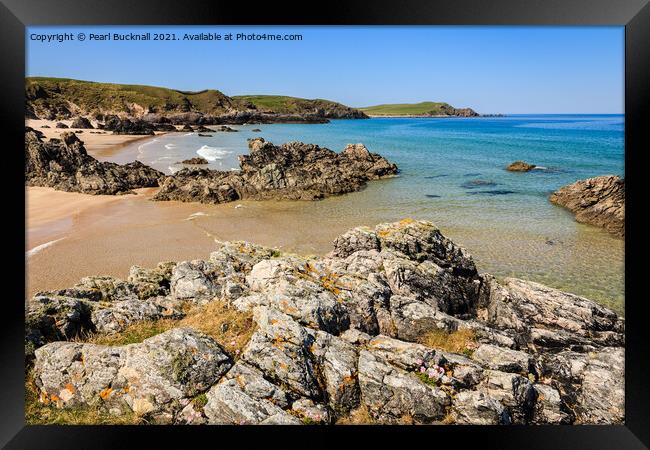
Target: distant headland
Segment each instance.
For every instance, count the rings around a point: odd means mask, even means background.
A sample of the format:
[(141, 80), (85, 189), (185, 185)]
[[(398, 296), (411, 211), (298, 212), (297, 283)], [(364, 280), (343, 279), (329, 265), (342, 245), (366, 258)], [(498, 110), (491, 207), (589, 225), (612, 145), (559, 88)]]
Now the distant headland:
[(378, 105), (359, 108), (359, 110), (371, 117), (502, 117), (502, 114), (496, 114), (482, 115), (470, 108), (456, 108), (445, 102), (437, 102), (426, 101), (417, 103), (385, 104)]

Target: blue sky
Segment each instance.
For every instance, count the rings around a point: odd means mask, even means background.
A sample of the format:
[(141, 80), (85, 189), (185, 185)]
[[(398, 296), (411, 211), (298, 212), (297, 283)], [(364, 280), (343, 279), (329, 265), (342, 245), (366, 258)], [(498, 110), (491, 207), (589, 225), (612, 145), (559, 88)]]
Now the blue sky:
[[(424, 101), (445, 101), (457, 107), (471, 107), (481, 113), (622, 113), (624, 109), (624, 27), (618, 27), (235, 27), (93, 27), (30, 27), (26, 34), (27, 76), (53, 76), (95, 81), (162, 86), (183, 90), (218, 89), (228, 95), (251, 94), (276, 94), (335, 100), (351, 106)], [(40, 42), (29, 39), (32, 33), (142, 33), (147, 32), (175, 33), (180, 40), (184, 33), (214, 32), (219, 33), (289, 33), (303, 35), (302, 41), (156, 41), (104, 42), (94, 41)]]

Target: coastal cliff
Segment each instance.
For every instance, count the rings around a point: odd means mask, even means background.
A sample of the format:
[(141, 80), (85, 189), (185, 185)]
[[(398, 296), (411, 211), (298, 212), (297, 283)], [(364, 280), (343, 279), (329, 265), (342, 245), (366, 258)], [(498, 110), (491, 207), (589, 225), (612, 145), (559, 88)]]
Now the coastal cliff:
[(28, 390), (33, 396), (27, 407), (32, 422), (43, 423), (60, 413), (75, 417), (100, 417), (108, 423), (243, 424), (443, 423), (456, 424), (619, 424), (624, 422), (624, 319), (592, 301), (528, 281), (511, 278), (499, 280), (477, 270), (471, 255), (448, 239), (430, 222), (409, 220), (353, 229), (335, 239), (332, 252), (324, 257), (303, 257), (244, 242), (225, 242), (205, 260), (160, 263), (156, 268), (132, 267), (127, 280), (105, 277), (87, 277), (71, 288), (37, 294), (27, 305), (25, 345), (29, 367)]
[(54, 120), (67, 119), (78, 116), (87, 116), (101, 121), (104, 116), (116, 115), (121, 118), (140, 119), (150, 123), (193, 124), (227, 124), (289, 122), (323, 123), (331, 119), (357, 119), (368, 118), (363, 112), (332, 101), (318, 99), (312, 100), (283, 96), (248, 96), (230, 97), (217, 90), (206, 90), (190, 92), (150, 86), (101, 83), (59, 78), (31, 77), (26, 79), (25, 91), (26, 101), (26, 117)]

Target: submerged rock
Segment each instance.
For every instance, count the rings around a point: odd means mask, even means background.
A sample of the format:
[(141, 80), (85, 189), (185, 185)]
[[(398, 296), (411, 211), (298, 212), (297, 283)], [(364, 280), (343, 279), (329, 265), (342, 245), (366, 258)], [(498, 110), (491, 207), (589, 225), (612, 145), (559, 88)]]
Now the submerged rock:
[(145, 165), (138, 161), (123, 165), (107, 162), (101, 162), (88, 155), (82, 141), (72, 132), (62, 132), (60, 140), (51, 140), (45, 143), (34, 130), (28, 129), (25, 134), (25, 183), (30, 186), (44, 186), (70, 192), (80, 192), (90, 194), (107, 194), (111, 195), (128, 193), (137, 188), (158, 186), (158, 180), (165, 176), (160, 172)]
[(339, 153), (311, 144), (291, 142), (278, 147), (259, 138), (249, 140), (250, 154), (239, 156), (241, 171), (221, 171), (189, 168), (184, 169), (165, 179), (159, 192), (154, 196), (154, 200), (175, 200), (206, 203), (221, 203), (244, 199), (262, 200), (267, 199), (312, 200), (359, 190), (369, 181), (396, 174), (398, 168), (379, 155), (370, 153), (362, 144), (348, 145), (344, 151)]
[[(324, 257), (302, 257), (243, 242), (224, 242), (208, 259), (159, 264), (156, 268), (132, 267), (127, 281), (106, 277), (87, 277), (71, 288), (38, 295), (28, 303), (26, 345), (34, 364), (33, 374), (43, 402), (63, 408), (85, 405), (122, 413), (131, 411), (154, 422), (185, 424), (333, 424), (357, 410), (366, 410), (370, 422), (386, 423), (529, 424), (619, 424), (624, 422), (624, 319), (590, 300), (535, 283), (512, 278), (501, 281), (478, 272), (469, 253), (443, 236), (432, 223), (407, 219), (396, 223), (356, 228), (336, 238), (333, 251)], [(201, 305), (218, 300), (242, 311), (252, 311), (255, 328), (248, 342), (232, 358), (212, 339), (191, 329), (175, 328), (134, 345), (109, 347), (78, 342), (91, 333), (115, 333), (136, 322), (182, 317), (182, 305)]]
[(624, 237), (625, 233), (625, 181), (617, 176), (601, 176), (579, 181), (561, 188), (553, 193), (548, 199), (553, 203), (565, 207), (574, 213), (577, 221), (605, 228), (609, 232), (617, 236)]

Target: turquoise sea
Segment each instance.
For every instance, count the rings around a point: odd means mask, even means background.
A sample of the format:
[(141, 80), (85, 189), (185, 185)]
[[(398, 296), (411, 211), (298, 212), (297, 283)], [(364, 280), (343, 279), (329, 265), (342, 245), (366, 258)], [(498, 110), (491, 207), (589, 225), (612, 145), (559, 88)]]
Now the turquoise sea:
[[(575, 222), (571, 213), (551, 204), (547, 198), (553, 190), (582, 178), (608, 174), (624, 176), (624, 115), (515, 115), (495, 118), (375, 118), (367, 120), (338, 120), (325, 124), (283, 124), (235, 126), (237, 133), (214, 132), (212, 138), (182, 133), (163, 135), (132, 147), (139, 160), (167, 173), (179, 169), (177, 161), (200, 155), (210, 160), (210, 168), (226, 170), (237, 168), (237, 155), (247, 152), (247, 138), (260, 136), (276, 144), (294, 140), (313, 143), (339, 151), (348, 143), (360, 142), (396, 163), (401, 171), (398, 177), (371, 183), (361, 192), (317, 202), (274, 202), (268, 211), (269, 217), (285, 217), (281, 222), (269, 221), (269, 227), (278, 222), (295, 230), (296, 238), (288, 246), (300, 251), (325, 252), (330, 242), (321, 244), (317, 236), (319, 229), (346, 229), (351, 226), (397, 220), (407, 217), (431, 220), (448, 236), (468, 249), (478, 263), (479, 269), (500, 276), (515, 276), (540, 282), (591, 298), (623, 312), (624, 300), (623, 241), (612, 237), (602, 230)], [(541, 167), (528, 173), (508, 173), (504, 167), (515, 160), (523, 160)], [(218, 218), (212, 218), (203, 219), (205, 228), (218, 230)]]

